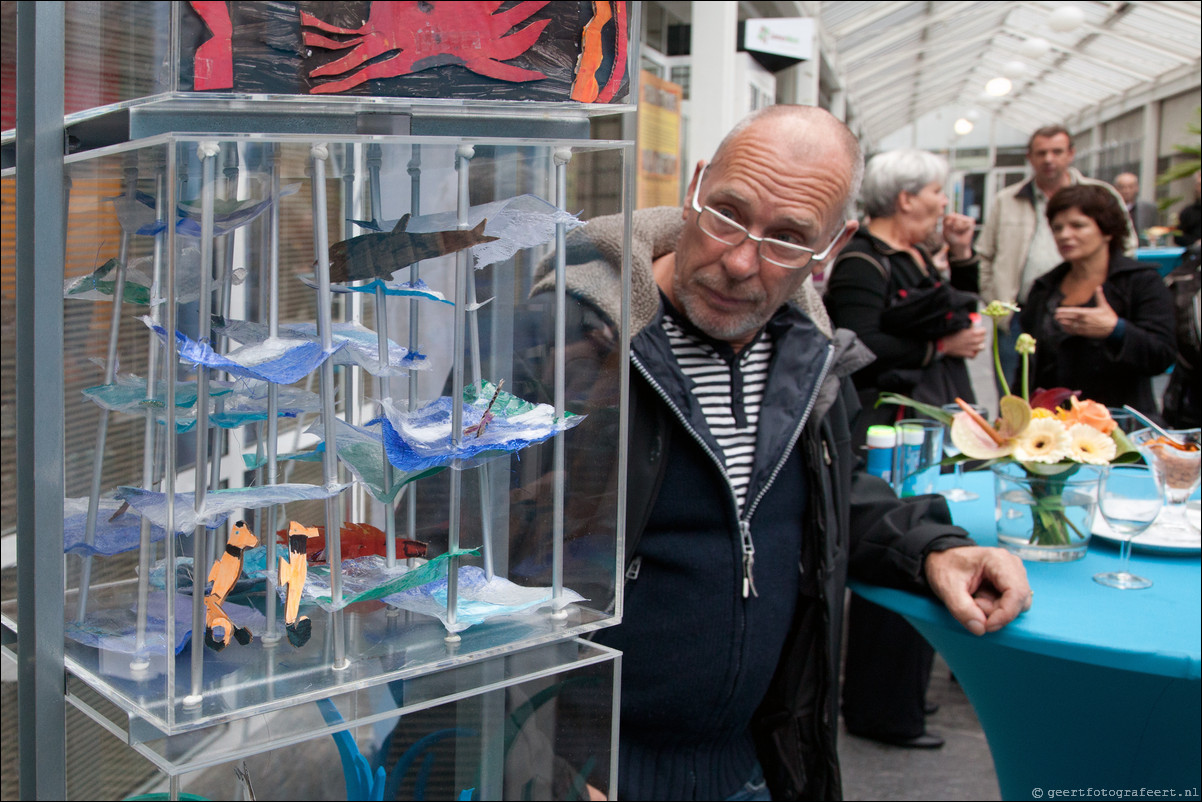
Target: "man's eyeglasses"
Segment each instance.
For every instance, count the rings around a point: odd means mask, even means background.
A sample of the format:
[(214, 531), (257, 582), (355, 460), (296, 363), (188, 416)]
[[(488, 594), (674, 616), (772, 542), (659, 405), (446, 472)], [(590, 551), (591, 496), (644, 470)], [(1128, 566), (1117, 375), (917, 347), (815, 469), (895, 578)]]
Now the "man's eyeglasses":
[(758, 243), (758, 254), (761, 259), (775, 265), (791, 269), (803, 268), (812, 261), (823, 261), (829, 257), (833, 247), (847, 227), (847, 222), (823, 251), (818, 252), (808, 248), (773, 238), (758, 237), (751, 234), (744, 226), (709, 206), (702, 207), (699, 202), (699, 192), (707, 165), (702, 167), (696, 183), (691, 205), (693, 210), (698, 213), (697, 223), (702, 232), (711, 238), (728, 246), (738, 246), (748, 239)]

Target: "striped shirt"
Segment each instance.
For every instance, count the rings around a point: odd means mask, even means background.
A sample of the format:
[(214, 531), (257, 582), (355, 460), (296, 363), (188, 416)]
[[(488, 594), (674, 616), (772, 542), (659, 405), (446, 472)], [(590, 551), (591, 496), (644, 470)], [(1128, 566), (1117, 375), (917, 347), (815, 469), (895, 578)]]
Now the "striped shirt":
[(665, 309), (662, 325), (681, 371), (693, 383), (693, 392), (701, 407), (707, 424), (720, 449), (718, 456), (723, 462), (737, 499), (740, 515), (743, 510), (754, 461), (759, 415), (773, 351), (772, 339), (763, 330), (754, 342), (736, 354), (729, 344), (707, 337), (689, 326), (683, 326)]

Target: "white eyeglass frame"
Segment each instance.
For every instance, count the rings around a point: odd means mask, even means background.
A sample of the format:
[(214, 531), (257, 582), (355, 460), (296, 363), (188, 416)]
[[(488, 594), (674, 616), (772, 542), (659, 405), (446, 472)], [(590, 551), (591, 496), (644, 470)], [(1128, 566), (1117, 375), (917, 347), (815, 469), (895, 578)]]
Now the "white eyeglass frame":
[[(839, 232), (822, 252), (818, 252), (806, 247), (789, 243), (770, 237), (759, 237), (754, 235), (744, 226), (709, 206), (702, 207), (699, 202), (699, 192), (708, 164), (702, 166), (697, 178), (691, 204), (692, 209), (698, 214), (697, 227), (708, 237), (729, 247), (741, 246), (748, 238), (757, 244), (757, 254), (760, 259), (777, 266), (792, 270), (803, 269), (813, 262), (822, 262), (829, 258), (832, 250), (849, 225), (849, 221), (845, 221)], [(700, 223), (700, 215), (707, 211), (719, 217), (727, 224), (743, 233), (743, 238), (734, 243), (729, 243), (704, 229)], [(775, 260), (763, 254), (762, 248), (765, 241), (810, 255), (808, 260), (800, 265), (786, 264)]]

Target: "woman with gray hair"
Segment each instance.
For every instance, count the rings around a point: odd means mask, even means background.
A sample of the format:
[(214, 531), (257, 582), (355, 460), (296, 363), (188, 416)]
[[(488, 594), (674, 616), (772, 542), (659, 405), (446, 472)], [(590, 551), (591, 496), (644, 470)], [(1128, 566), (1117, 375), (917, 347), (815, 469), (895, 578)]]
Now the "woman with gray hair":
[[(974, 399), (965, 359), (977, 355), (987, 339), (983, 327), (973, 326), (977, 292), (978, 261), (972, 249), (973, 221), (969, 216), (945, 213), (948, 199), (942, 188), (949, 169), (942, 158), (919, 150), (894, 150), (874, 156), (866, 167), (861, 197), (868, 220), (838, 256), (827, 279), (826, 305), (836, 326), (853, 330), (878, 359), (853, 376), (864, 408), (855, 433), (860, 443), (869, 424), (891, 422), (897, 408), (873, 409), (880, 391), (900, 392), (935, 405), (953, 402), (957, 396), (971, 403)], [(949, 244), (950, 287), (939, 275), (924, 244), (942, 222), (942, 238)]]
[[(949, 169), (943, 159), (919, 150), (894, 150), (872, 157), (866, 168), (860, 199), (869, 218), (839, 255), (827, 279), (826, 304), (834, 325), (853, 330), (878, 358), (853, 376), (863, 406), (854, 430), (855, 446), (863, 445), (868, 425), (894, 422), (899, 412), (897, 406), (873, 407), (880, 391), (900, 392), (936, 406), (961, 398), (970, 403), (975, 400), (965, 359), (974, 357), (986, 343), (986, 331), (976, 324), (978, 262), (972, 249), (973, 219), (959, 214), (944, 214), (949, 200), (943, 190)], [(926, 693), (934, 651), (900, 616), (854, 596), (848, 612), (849, 628), (843, 697), (844, 722), (852, 734), (903, 747), (937, 748), (944, 739), (926, 730)], [(950, 287), (939, 275), (924, 244), (937, 230), (942, 220), (942, 238), (949, 246)]]

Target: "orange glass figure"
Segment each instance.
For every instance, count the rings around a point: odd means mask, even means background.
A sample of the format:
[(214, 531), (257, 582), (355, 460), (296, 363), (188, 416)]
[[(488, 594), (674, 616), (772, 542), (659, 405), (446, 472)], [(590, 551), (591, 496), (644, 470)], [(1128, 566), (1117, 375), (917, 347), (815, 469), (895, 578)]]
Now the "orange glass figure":
[(295, 521), (291, 521), (289, 531), (289, 557), (280, 557), (278, 571), (278, 586), (287, 587), (285, 611), (285, 624), (288, 640), (296, 648), (304, 646), (311, 636), (311, 620), (306, 616), (298, 616), (301, 596), (307, 574), (307, 539), (320, 536), (318, 527), (306, 527)]
[[(222, 605), (242, 573), (245, 550), (257, 546), (258, 540), (245, 522), (240, 520), (236, 522), (221, 558), (212, 566), (207, 581), (212, 583), (212, 589), (205, 597), (206, 621), (205, 642), (211, 648), (220, 652), (234, 638), (242, 645), (249, 644), (253, 634), (246, 627), (237, 627), (231, 622)], [(218, 628), (222, 630), (223, 636), (218, 640), (213, 633)]]

